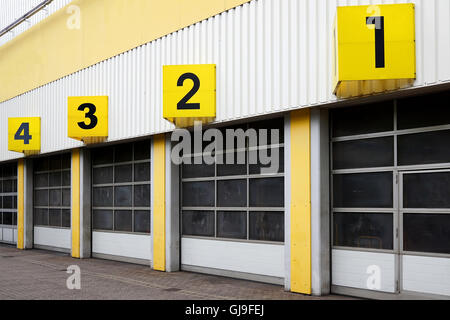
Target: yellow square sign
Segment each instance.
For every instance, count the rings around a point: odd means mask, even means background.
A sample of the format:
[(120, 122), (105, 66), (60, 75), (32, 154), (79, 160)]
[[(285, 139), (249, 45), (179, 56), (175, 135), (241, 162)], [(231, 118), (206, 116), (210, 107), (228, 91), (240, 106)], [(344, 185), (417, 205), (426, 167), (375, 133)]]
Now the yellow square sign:
[(108, 96), (84, 96), (79, 97), (68, 97), (68, 136), (71, 138), (84, 141), (86, 143), (93, 143), (102, 141), (108, 137)]
[(8, 150), (28, 154), (39, 153), (41, 146), (41, 122), (39, 117), (27, 117), (23, 118), (8, 118)]
[[(338, 7), (333, 37), (334, 41), (334, 66), (333, 75), (335, 86), (335, 92), (339, 97), (339, 92), (351, 88), (360, 90), (362, 92), (354, 92), (349, 96), (383, 91), (383, 80), (399, 80), (403, 84), (416, 78), (415, 29), (415, 9), (414, 4), (390, 4), (386, 5), (354, 6)], [(395, 89), (390, 81), (388, 89)]]
[(193, 124), (194, 120), (198, 120), (204, 122), (212, 121), (216, 115), (216, 66), (212, 64), (206, 64), (202, 65), (177, 65), (163, 66), (163, 117), (179, 126), (187, 126)]

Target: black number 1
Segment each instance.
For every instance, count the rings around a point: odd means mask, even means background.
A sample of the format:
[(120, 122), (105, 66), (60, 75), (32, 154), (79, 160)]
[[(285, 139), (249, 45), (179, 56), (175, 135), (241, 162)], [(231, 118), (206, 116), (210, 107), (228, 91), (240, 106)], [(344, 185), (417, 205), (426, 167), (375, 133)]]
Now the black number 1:
[(182, 87), (184, 83), (185, 80), (189, 79), (193, 81), (194, 85), (193, 87), (187, 94), (183, 99), (178, 102), (177, 107), (178, 110), (196, 110), (200, 109), (200, 103), (188, 103), (189, 100), (196, 94), (200, 87), (200, 79), (195, 74), (191, 73), (185, 73), (178, 79), (177, 86)]
[(384, 19), (383, 15), (376, 17), (366, 17), (366, 25), (375, 25), (375, 44), (376, 64), (376, 68), (385, 68), (385, 38)]

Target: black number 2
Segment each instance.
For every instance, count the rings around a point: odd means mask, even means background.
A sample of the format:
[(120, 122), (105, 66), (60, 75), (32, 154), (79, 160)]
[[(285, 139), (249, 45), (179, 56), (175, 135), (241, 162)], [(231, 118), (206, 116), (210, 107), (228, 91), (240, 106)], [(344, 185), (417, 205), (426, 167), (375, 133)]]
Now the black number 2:
[(90, 119), (90, 123), (88, 125), (84, 122), (78, 122), (78, 126), (83, 129), (87, 130), (95, 128), (98, 122), (98, 118), (94, 115), (96, 111), (96, 106), (90, 103), (86, 103), (84, 104), (83, 104), (78, 107), (78, 111), (85, 111), (86, 108), (89, 111), (85, 114), (85, 118)]
[(200, 109), (200, 103), (188, 103), (188, 102), (198, 91), (200, 87), (200, 79), (195, 74), (191, 73), (185, 73), (178, 79), (177, 86), (182, 87), (184, 83), (184, 81), (188, 79), (192, 80), (194, 84), (193, 88), (189, 91), (183, 99), (178, 102), (177, 107), (178, 110), (196, 110)]
[[(22, 123), (16, 133), (14, 137), (15, 140), (23, 140), (25, 145), (29, 145), (30, 141), (32, 138), (32, 137), (29, 133), (29, 123)], [(23, 136), (22, 134), (23, 131)]]
[(376, 68), (385, 68), (385, 37), (384, 16), (380, 16), (376, 17), (366, 17), (366, 25), (375, 25), (375, 43), (376, 63)]

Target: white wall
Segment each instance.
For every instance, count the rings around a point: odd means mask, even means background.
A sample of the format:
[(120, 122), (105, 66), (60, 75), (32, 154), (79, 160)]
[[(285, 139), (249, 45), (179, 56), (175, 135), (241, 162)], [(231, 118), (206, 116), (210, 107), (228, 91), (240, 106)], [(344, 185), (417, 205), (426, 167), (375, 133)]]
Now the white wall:
[[(67, 137), (67, 96), (90, 95), (106, 95), (110, 96), (109, 115), (109, 141), (113, 141), (170, 131), (174, 126), (162, 118), (162, 66), (168, 64), (189, 64), (212, 63), (217, 65), (217, 122), (221, 122), (334, 102), (331, 74), (332, 60), (331, 35), (337, 5), (357, 5), (372, 4), (370, 0), (258, 0), (238, 7), (78, 72), (0, 104), (0, 128), (7, 128), (7, 118), (19, 116), (42, 116), (42, 154), (77, 147), (83, 145)], [(450, 2), (446, 0), (381, 0), (377, 3), (416, 3), (417, 75), (416, 87), (449, 82), (450, 75)], [(21, 157), (19, 153), (7, 152), (7, 139), (1, 139), (0, 144), (0, 161)]]

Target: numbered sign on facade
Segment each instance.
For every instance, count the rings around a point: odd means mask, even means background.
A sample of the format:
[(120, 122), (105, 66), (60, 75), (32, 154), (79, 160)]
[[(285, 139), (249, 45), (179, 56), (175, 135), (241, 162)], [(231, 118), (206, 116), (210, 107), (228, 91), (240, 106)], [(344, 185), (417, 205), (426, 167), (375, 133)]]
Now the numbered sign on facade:
[(8, 118), (8, 150), (23, 153), (27, 155), (31, 154), (35, 154), (40, 152), (41, 144), (41, 122), (39, 117), (27, 117), (23, 118)]
[(75, 139), (80, 140), (86, 143), (96, 143), (105, 140), (108, 136), (108, 96), (89, 96), (85, 97), (68, 97), (68, 137)]
[(415, 9), (414, 4), (392, 4), (388, 5), (353, 6), (343, 7), (338, 7), (333, 35), (334, 53), (334, 62), (333, 75), (335, 86), (335, 94), (340, 97), (350, 97), (397, 89), (410, 85), (416, 77), (415, 32)]
[(164, 118), (175, 123), (178, 126), (185, 127), (193, 124), (196, 120), (204, 122), (212, 121), (216, 115), (216, 66), (211, 64), (203, 65), (172, 65), (163, 67), (163, 114)]

